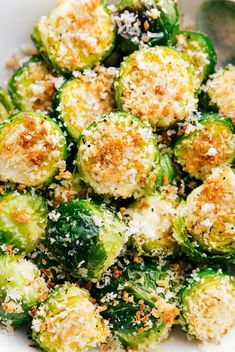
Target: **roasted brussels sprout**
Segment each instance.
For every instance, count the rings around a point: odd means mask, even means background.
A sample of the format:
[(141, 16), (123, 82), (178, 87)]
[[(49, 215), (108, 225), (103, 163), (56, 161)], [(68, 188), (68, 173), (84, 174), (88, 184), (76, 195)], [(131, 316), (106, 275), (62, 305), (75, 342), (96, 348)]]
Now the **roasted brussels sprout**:
[(179, 25), (178, 21), (179, 17), (176, 2), (172, 0), (145, 0), (141, 1), (135, 0), (120, 0), (116, 6), (116, 10), (115, 19), (117, 27), (119, 43), (119, 47), (125, 52), (129, 53), (139, 48), (140, 45), (146, 44), (150, 46), (161, 45), (174, 45), (178, 31)]
[(10, 117), (0, 127), (0, 181), (9, 181), (26, 185), (27, 186), (40, 186), (50, 182), (64, 163), (63, 159), (66, 157), (66, 140), (57, 124), (52, 120), (42, 114), (30, 112), (20, 112)]
[(45, 63), (40, 56), (35, 56), (30, 58), (27, 62), (16, 71), (10, 79), (8, 84), (9, 92), (14, 103), (16, 107), (22, 111), (30, 111), (50, 113), (52, 110), (52, 99), (57, 88), (63, 83), (64, 79), (52, 71)]
[(77, 162), (81, 177), (86, 183), (92, 187), (97, 194), (102, 194), (111, 196), (127, 198), (133, 196), (137, 198), (144, 194), (152, 192), (162, 180), (162, 172), (159, 157), (159, 153), (155, 138), (150, 128), (142, 123), (139, 119), (130, 114), (120, 112), (116, 112), (106, 116), (96, 121), (85, 130), (83, 132), (79, 141)]
[(177, 161), (183, 168), (187, 172), (192, 176), (198, 179), (203, 179), (210, 173), (213, 168), (220, 166), (231, 164), (235, 158), (235, 127), (230, 119), (215, 113), (203, 113), (199, 118), (196, 123), (190, 125), (186, 133), (178, 137), (174, 147), (174, 153)]
[(48, 289), (44, 279), (40, 276), (40, 272), (34, 264), (24, 259), (20, 256), (6, 255), (0, 255), (0, 322), (3, 323), (9, 322), (15, 325), (20, 325), (25, 323), (30, 320), (30, 314), (31, 310), (35, 309), (37, 305), (47, 298), (48, 293)]
[(191, 339), (194, 338), (205, 342), (208, 341), (219, 343), (221, 339), (228, 329), (234, 325), (235, 321), (235, 278), (228, 275), (223, 274), (221, 270), (217, 272), (210, 269), (204, 269), (204, 270), (193, 272), (192, 276), (187, 281), (187, 286), (181, 290), (181, 311), (183, 319), (183, 328)]
[(47, 61), (58, 71), (64, 74), (68, 74), (75, 70), (81, 70), (94, 67), (99, 62), (105, 59), (111, 52), (114, 47), (115, 37), (115, 30), (113, 20), (110, 12), (102, 0), (67, 0), (59, 3), (51, 12), (48, 16), (43, 16), (34, 28), (32, 38), (37, 48)]
[(173, 234), (184, 252), (194, 260), (198, 262), (207, 263), (217, 263), (234, 261), (235, 257), (235, 215), (234, 211), (235, 205), (235, 174), (228, 166), (223, 168), (217, 168), (213, 170), (211, 175), (207, 177), (203, 184), (192, 191), (187, 198), (187, 200), (180, 205), (178, 209), (178, 215), (173, 218), (174, 230)]
[(212, 109), (216, 112), (218, 112), (232, 119), (233, 122), (235, 122), (235, 102), (234, 98), (235, 80), (235, 67), (231, 64), (227, 66), (218, 70), (215, 74), (211, 75), (205, 86), (203, 86), (203, 90), (204, 94), (202, 101), (203, 106), (208, 109)]
[(178, 121), (185, 120), (196, 109), (197, 101), (195, 94), (195, 79), (191, 64), (185, 59), (184, 55), (172, 48), (155, 46), (157, 47), (137, 51), (124, 60), (120, 68), (119, 75), (114, 85), (117, 104), (119, 109), (124, 111), (128, 111), (140, 118), (141, 120), (146, 121), (154, 128), (165, 128), (175, 124)]
[(186, 31), (180, 33), (177, 37), (176, 47), (187, 54), (195, 69), (195, 73), (198, 79), (198, 85), (200, 86), (202, 82), (207, 80), (208, 76), (213, 73), (215, 68), (216, 62), (216, 54), (212, 43), (206, 34), (199, 32), (194, 32)]
[(111, 325), (113, 334), (122, 342), (125, 347), (138, 347), (140, 351), (148, 351), (160, 342), (167, 337), (173, 324), (174, 324), (178, 315), (178, 309), (175, 302), (174, 286), (176, 284), (168, 272), (167, 268), (161, 268), (155, 264), (142, 261), (140, 264), (132, 263), (116, 266), (112, 268), (112, 278), (109, 277), (108, 283), (102, 288), (96, 290), (96, 297), (99, 303), (108, 308), (102, 314), (104, 318), (108, 319)]
[(89, 292), (73, 284), (67, 283), (62, 286), (57, 286), (52, 292), (46, 301), (40, 306), (33, 319), (32, 326), (32, 336), (41, 348), (48, 352), (65, 352), (69, 351), (74, 352), (83, 351), (87, 351), (91, 348), (98, 347), (101, 343), (105, 342), (109, 334), (109, 330), (99, 313), (100, 309), (90, 302)]
[(13, 111), (14, 107), (12, 103), (10, 98), (6, 92), (0, 87), (0, 123), (7, 119), (11, 112)]
[(114, 79), (118, 70), (112, 67), (107, 68), (99, 66), (92, 70), (86, 70), (81, 74), (66, 82), (56, 94), (54, 102), (54, 107), (55, 115), (64, 122), (64, 124), (69, 134), (76, 140), (79, 138), (84, 128), (88, 127), (95, 119), (107, 114), (114, 110), (115, 106), (114, 102), (113, 85)]
[(128, 221), (131, 234), (132, 232), (131, 242), (132, 246), (141, 254), (149, 256), (159, 256), (168, 257), (173, 255), (177, 252), (178, 246), (176, 241), (172, 235), (173, 229), (172, 218), (176, 213), (176, 208), (178, 205), (177, 197), (168, 197), (160, 193), (158, 193), (152, 196), (143, 197), (135, 202), (127, 209)]
[(125, 235), (124, 237), (125, 226), (117, 216), (103, 204), (100, 205), (88, 199), (78, 199), (65, 203), (51, 212), (48, 230), (48, 248), (53, 255), (66, 270), (76, 277), (80, 277), (94, 281), (98, 280), (103, 272), (114, 263), (116, 258), (120, 253), (125, 242)]
[(6, 252), (18, 251), (23, 252), (30, 252), (35, 248), (39, 240), (41, 240), (44, 236), (47, 223), (48, 210), (46, 200), (41, 196), (31, 192), (21, 193), (16, 192), (7, 192), (3, 195), (0, 196), (0, 241), (1, 251)]

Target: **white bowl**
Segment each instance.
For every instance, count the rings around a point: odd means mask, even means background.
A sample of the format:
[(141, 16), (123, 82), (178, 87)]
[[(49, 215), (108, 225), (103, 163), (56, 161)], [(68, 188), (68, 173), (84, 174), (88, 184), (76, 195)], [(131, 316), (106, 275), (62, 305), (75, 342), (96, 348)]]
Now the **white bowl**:
[[(18, 50), (20, 46), (30, 43), (30, 35), (33, 26), (41, 15), (46, 14), (51, 7), (56, 3), (56, 0), (0, 0), (0, 85), (6, 85), (9, 73), (5, 68), (5, 64), (12, 54)], [(224, 338), (221, 344), (217, 346), (212, 344), (202, 345), (192, 342), (188, 342), (184, 334), (177, 329), (172, 334), (170, 339), (157, 347), (156, 352), (235, 352), (235, 329), (231, 330)], [(12, 335), (6, 335), (0, 331), (0, 352), (37, 352), (29, 346), (33, 342), (27, 338), (26, 329), (21, 328)], [(203, 0), (179, 0), (182, 13), (188, 18), (192, 20), (196, 17), (197, 10)]]

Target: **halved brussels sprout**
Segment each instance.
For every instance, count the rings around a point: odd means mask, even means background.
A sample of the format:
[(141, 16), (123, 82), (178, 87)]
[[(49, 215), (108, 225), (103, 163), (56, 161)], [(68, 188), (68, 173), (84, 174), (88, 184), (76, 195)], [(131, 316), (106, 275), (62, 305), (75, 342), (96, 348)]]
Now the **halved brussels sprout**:
[(204, 93), (203, 101), (202, 102), (205, 108), (213, 109), (213, 110), (222, 114), (232, 119), (233, 122), (235, 122), (235, 102), (234, 98), (235, 80), (235, 67), (230, 64), (225, 67), (218, 70), (215, 74), (211, 75), (205, 86), (202, 88)]
[(165, 128), (175, 124), (178, 121), (185, 120), (196, 109), (197, 101), (195, 94), (195, 77), (194, 77), (191, 64), (185, 59), (184, 55), (172, 48), (155, 46), (157, 47), (140, 50), (135, 52), (126, 59), (121, 65), (119, 75), (115, 84), (116, 101), (120, 110), (131, 112), (142, 120), (150, 123), (153, 128)]
[(44, 301), (48, 295), (48, 289), (44, 279), (40, 276), (40, 272), (34, 264), (24, 259), (20, 256), (6, 255), (0, 255), (0, 323), (9, 322), (15, 325), (20, 325), (25, 323), (30, 320), (30, 312), (36, 308), (38, 304)]
[(50, 218), (48, 230), (48, 248), (61, 265), (75, 277), (80, 277), (94, 281), (98, 280), (103, 272), (114, 263), (116, 258), (120, 253), (126, 240), (124, 234), (125, 226), (117, 216), (117, 215), (107, 208), (104, 204), (100, 205), (88, 199), (78, 199), (64, 203), (58, 208), (52, 211), (48, 218)]
[(217, 263), (233, 261), (235, 258), (235, 215), (234, 211), (235, 205), (235, 173), (228, 167), (213, 169), (212, 174), (205, 180), (203, 184), (192, 191), (191, 193), (178, 209), (178, 215), (173, 219), (174, 229), (173, 235), (178, 242), (184, 252), (194, 260), (198, 262), (207, 263)]
[(10, 98), (6, 92), (0, 87), (0, 123), (7, 119), (10, 114), (14, 109), (14, 107), (12, 103)]
[(28, 111), (43, 112), (47, 113), (51, 112), (52, 108), (52, 99), (57, 88), (63, 83), (64, 79), (51, 70), (45, 63), (40, 56), (35, 56), (30, 58), (27, 62), (16, 71), (10, 79), (8, 84), (9, 92), (14, 103), (16, 107), (22, 111)]
[(104, 343), (109, 335), (109, 330), (99, 313), (100, 308), (91, 303), (89, 292), (73, 284), (67, 283), (62, 286), (56, 287), (45, 302), (40, 306), (33, 319), (32, 326), (32, 336), (41, 348), (48, 352), (69, 352), (87, 351), (92, 348), (98, 347), (102, 343)]
[(127, 210), (128, 222), (132, 236), (131, 241), (132, 246), (141, 254), (149, 256), (171, 256), (177, 253), (178, 247), (177, 243), (172, 234), (173, 231), (172, 218), (176, 213), (176, 209), (178, 205), (178, 201), (175, 197), (171, 198), (159, 193), (152, 196), (143, 197), (132, 204)]
[(75, 70), (81, 70), (94, 67), (99, 62), (105, 59), (110, 53), (114, 47), (115, 37), (115, 30), (113, 20), (110, 12), (102, 0), (69, 0), (65, 1), (61, 1), (51, 12), (48, 16), (43, 16), (34, 28), (32, 38), (36, 46), (40, 52), (49, 63), (53, 65), (56, 70), (64, 74), (68, 74)]
[(88, 127), (95, 119), (107, 114), (114, 110), (115, 106), (114, 101), (113, 87), (114, 79), (118, 70), (112, 67), (108, 68), (98, 66), (94, 71), (86, 70), (77, 77), (70, 80), (65, 83), (58, 92), (55, 97), (54, 104), (54, 109), (56, 116), (62, 120), (69, 134), (76, 140), (79, 138), (84, 128)]
[(205, 342), (208, 341), (219, 343), (227, 330), (233, 326), (235, 322), (235, 281), (234, 277), (222, 273), (221, 270), (217, 272), (210, 269), (205, 269), (198, 272), (193, 272), (192, 276), (187, 281), (187, 285), (181, 292), (181, 311), (183, 318), (183, 328), (191, 339), (194, 338)]
[(6, 252), (16, 251), (25, 252), (30, 252), (35, 248), (39, 240), (40, 240), (44, 237), (47, 224), (47, 220), (48, 210), (46, 201), (42, 196), (29, 192), (24, 193), (12, 192), (6, 192), (5, 194), (0, 196), (0, 241), (1, 251)]
[(108, 308), (102, 312), (102, 316), (109, 320), (113, 334), (122, 342), (125, 347), (131, 347), (138, 348), (139, 351), (149, 351), (151, 346), (151, 350), (160, 342), (167, 337), (178, 315), (178, 309), (175, 302), (175, 298), (174, 287), (175, 283), (171, 275), (166, 268), (157, 267), (157, 263), (151, 263), (142, 261), (140, 264), (131, 263), (113, 267), (112, 272), (113, 276), (108, 282), (103, 288), (96, 290), (96, 296), (100, 304)]
[(208, 76), (213, 73), (215, 68), (216, 62), (216, 54), (212, 43), (206, 34), (199, 32), (195, 32), (185, 31), (177, 35), (177, 40), (176, 47), (187, 54), (195, 69), (195, 74), (198, 79), (198, 85), (200, 86), (202, 82), (207, 80)]
[(60, 128), (54, 121), (42, 114), (30, 112), (20, 112), (10, 117), (0, 127), (0, 181), (9, 181), (23, 184), (27, 186), (40, 186), (50, 182), (56, 174), (64, 161), (66, 154), (66, 140)]
[(146, 44), (150, 46), (161, 45), (173, 45), (175, 42), (179, 27), (179, 16), (176, 3), (174, 0), (120, 0), (117, 4), (115, 18), (117, 29), (120, 48), (125, 52), (129, 53), (139, 48), (140, 45)]
[(106, 116), (96, 121), (84, 130), (79, 141), (77, 162), (81, 177), (86, 183), (92, 187), (97, 194), (105, 194), (110, 196), (127, 198), (133, 196), (137, 198), (146, 193), (151, 193), (162, 180), (162, 172), (159, 159), (159, 153), (155, 138), (150, 128), (144, 124), (133, 115), (121, 112), (116, 112)]
[(187, 172), (194, 177), (202, 180), (210, 173), (213, 168), (220, 166), (231, 164), (235, 158), (235, 127), (230, 119), (214, 113), (203, 113), (195, 125), (190, 125), (189, 133), (186, 133), (178, 138), (174, 147), (174, 153), (177, 161), (183, 168)]

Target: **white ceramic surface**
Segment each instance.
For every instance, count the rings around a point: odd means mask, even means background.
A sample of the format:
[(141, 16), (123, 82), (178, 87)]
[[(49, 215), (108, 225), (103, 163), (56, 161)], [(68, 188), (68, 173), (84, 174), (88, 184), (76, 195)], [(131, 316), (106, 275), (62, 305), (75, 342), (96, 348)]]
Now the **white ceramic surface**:
[[(5, 68), (5, 63), (20, 46), (25, 44), (30, 43), (30, 35), (33, 25), (42, 14), (46, 14), (51, 7), (55, 4), (56, 0), (0, 0), (0, 85), (5, 85), (9, 76), (9, 72)], [(155, 352), (235, 352), (235, 329), (225, 336), (221, 345), (199, 345), (196, 343), (188, 342), (184, 334), (178, 330), (173, 332), (169, 341), (160, 345)], [(29, 345), (33, 343), (27, 337), (25, 329), (19, 329), (12, 335), (7, 335), (0, 332), (0, 352), (32, 352), (37, 351)], [(184, 14), (191, 19), (195, 17), (198, 8), (202, 0), (179, 0), (181, 9)]]

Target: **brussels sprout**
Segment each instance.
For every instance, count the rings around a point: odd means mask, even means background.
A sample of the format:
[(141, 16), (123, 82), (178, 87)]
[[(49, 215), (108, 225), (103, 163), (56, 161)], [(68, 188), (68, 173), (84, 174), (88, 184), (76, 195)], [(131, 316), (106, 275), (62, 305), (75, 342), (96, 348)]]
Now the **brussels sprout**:
[(159, 153), (155, 138), (150, 128), (142, 123), (139, 119), (130, 114), (120, 112), (116, 112), (106, 116), (96, 121), (84, 130), (79, 141), (77, 162), (81, 178), (94, 189), (97, 194), (102, 194), (111, 196), (127, 198), (133, 196), (137, 198), (146, 193), (152, 193), (162, 180), (162, 172), (159, 157)]
[(96, 291), (98, 302), (108, 308), (102, 314), (104, 318), (108, 319), (111, 325), (113, 334), (126, 346), (138, 347), (140, 351), (144, 350), (148, 351), (150, 346), (154, 346), (167, 337), (178, 315), (178, 309), (175, 303), (174, 282), (171, 277), (166, 268), (159, 267), (155, 264), (142, 261), (140, 264), (131, 263), (113, 267), (113, 276), (104, 287)]
[(214, 111), (224, 115), (232, 119), (233, 122), (235, 122), (235, 102), (234, 98), (235, 80), (235, 68), (232, 64), (220, 69), (215, 74), (211, 75), (205, 86), (202, 87), (204, 94), (202, 101), (203, 106), (207, 109), (213, 109)]
[(174, 0), (145, 0), (141, 1), (137, 0), (120, 0), (116, 6), (116, 10), (115, 19), (117, 27), (119, 43), (119, 47), (125, 52), (129, 53), (139, 48), (140, 45), (146, 44), (150, 46), (161, 45), (173, 45), (175, 42), (177, 32), (178, 34), (179, 25), (178, 21), (179, 17), (177, 6)]
[(195, 77), (194, 77), (191, 64), (186, 60), (184, 55), (172, 48), (155, 46), (157, 47), (137, 51), (124, 60), (120, 68), (119, 75), (114, 85), (116, 98), (119, 110), (128, 111), (140, 118), (141, 120), (149, 122), (153, 128), (166, 128), (188, 117), (196, 109), (197, 101), (195, 94)]
[(20, 112), (10, 117), (0, 127), (0, 181), (9, 181), (23, 184), (27, 186), (40, 186), (50, 182), (56, 174), (63, 163), (66, 156), (66, 141), (59, 126), (49, 118), (42, 114), (30, 112)]
[(24, 193), (12, 192), (7, 192), (3, 195), (0, 195), (0, 242), (1, 250), (8, 252), (14, 250), (24, 252), (30, 252), (35, 248), (39, 240), (40, 240), (44, 237), (47, 221), (48, 210), (46, 200), (41, 196), (28, 192)]
[(30, 320), (30, 312), (40, 303), (47, 298), (48, 293), (48, 289), (44, 279), (40, 276), (40, 272), (35, 265), (19, 256), (7, 255), (0, 255), (0, 322), (3, 323), (8, 321), (15, 325), (23, 324)]
[(203, 113), (195, 125), (190, 125), (190, 130), (188, 134), (187, 132), (183, 135), (178, 137), (174, 147), (174, 153), (177, 161), (183, 168), (187, 172), (192, 176), (198, 179), (204, 179), (211, 171), (215, 167), (231, 164), (235, 158), (235, 151), (234, 147), (235, 143), (235, 127), (229, 118), (213, 113)]
[(113, 20), (110, 12), (102, 0), (84, 0), (80, 1), (74, 0), (67, 0), (59, 3), (51, 12), (48, 16), (42, 16), (35, 27), (32, 35), (32, 39), (39, 51), (50, 64), (58, 71), (64, 74), (68, 74), (75, 70), (82, 70), (93, 67), (99, 62), (104, 60), (110, 54), (114, 47), (115, 37), (115, 30)]
[(41, 348), (48, 352), (65, 352), (69, 351), (73, 352), (86, 351), (92, 348), (98, 347), (101, 343), (105, 342), (109, 334), (109, 330), (100, 316), (98, 307), (91, 303), (88, 291), (70, 283), (66, 283), (62, 286), (57, 286), (52, 292), (46, 301), (40, 306), (33, 319), (32, 326), (32, 336)]
[(221, 270), (217, 272), (210, 269), (205, 269), (198, 272), (194, 272), (191, 277), (187, 281), (187, 285), (181, 292), (181, 311), (183, 318), (183, 328), (191, 339), (194, 338), (203, 341), (212, 341), (218, 343), (229, 328), (233, 326), (235, 322), (235, 278), (225, 274), (223, 274)]
[(14, 103), (17, 108), (23, 111), (32, 111), (49, 113), (52, 109), (52, 99), (57, 87), (63, 83), (64, 79), (60, 77), (49, 68), (47, 66), (40, 56), (35, 56), (31, 58), (13, 74), (9, 81), (8, 88), (9, 86), (9, 92)]
[(156, 195), (144, 197), (133, 203), (127, 211), (129, 227), (132, 234), (131, 242), (134, 248), (141, 254), (149, 256), (171, 256), (177, 252), (178, 246), (176, 241), (172, 235), (173, 229), (172, 222), (172, 218), (176, 213), (176, 208), (178, 205), (177, 199), (164, 196), (164, 194), (154, 194)]
[(211, 176), (207, 177), (203, 184), (192, 191), (185, 202), (178, 209), (178, 215), (173, 219), (174, 231), (173, 235), (180, 245), (183, 251), (195, 261), (205, 263), (217, 263), (233, 261), (235, 258), (235, 216), (234, 212), (235, 204), (235, 176), (232, 170), (228, 167), (214, 169)]
[(14, 107), (12, 103), (10, 98), (4, 90), (0, 87), (0, 123), (7, 119), (11, 112), (13, 111)]
[(199, 32), (194, 32), (186, 31), (180, 33), (177, 37), (176, 47), (187, 54), (195, 69), (195, 73), (198, 79), (198, 85), (200, 86), (202, 82), (207, 80), (208, 76), (213, 73), (215, 68), (216, 62), (216, 54), (212, 43), (206, 34)]
[(65, 82), (57, 93), (54, 100), (54, 107), (55, 115), (62, 120), (69, 134), (76, 140), (79, 138), (84, 128), (88, 127), (95, 119), (100, 117), (113, 111), (115, 107), (113, 90), (112, 88), (115, 76), (116, 76), (118, 70), (112, 67), (108, 68), (98, 66), (94, 71), (86, 70), (83, 74), (77, 75), (77, 77)]
[(75, 277), (80, 277), (94, 281), (98, 280), (103, 272), (115, 262), (115, 259), (119, 254), (125, 242), (125, 237), (124, 235), (125, 227), (116, 215), (103, 204), (101, 205), (88, 199), (77, 199), (63, 204), (49, 215), (50, 219), (48, 229), (48, 248), (61, 265)]

